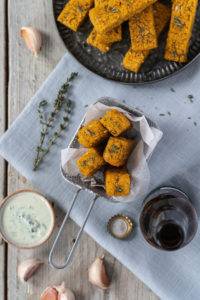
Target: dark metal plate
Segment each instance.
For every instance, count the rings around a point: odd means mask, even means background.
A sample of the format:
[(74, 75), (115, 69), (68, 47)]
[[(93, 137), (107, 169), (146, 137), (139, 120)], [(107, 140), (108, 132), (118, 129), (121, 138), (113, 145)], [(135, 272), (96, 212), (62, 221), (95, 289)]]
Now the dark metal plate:
[[(131, 72), (123, 68), (121, 63), (124, 55), (130, 47), (130, 40), (128, 31), (128, 27), (126, 23), (123, 26), (123, 41), (114, 44), (109, 52), (105, 54), (87, 44), (86, 40), (92, 28), (91, 22), (87, 19), (77, 32), (72, 31), (58, 22), (56, 20), (63, 7), (68, 2), (65, 0), (53, 0), (53, 7), (56, 24), (59, 32), (67, 48), (80, 63), (93, 72), (105, 78), (129, 84), (138, 84), (158, 81), (167, 78), (182, 70), (197, 58), (200, 52), (200, 3), (198, 6), (196, 20), (194, 25), (193, 32), (188, 55), (188, 61), (186, 64), (167, 61), (163, 59), (163, 53), (166, 37), (166, 32), (163, 32), (160, 38), (159, 47), (153, 51), (146, 60), (142, 67), (140, 72), (138, 73)], [(171, 1), (164, 1), (170, 4)]]

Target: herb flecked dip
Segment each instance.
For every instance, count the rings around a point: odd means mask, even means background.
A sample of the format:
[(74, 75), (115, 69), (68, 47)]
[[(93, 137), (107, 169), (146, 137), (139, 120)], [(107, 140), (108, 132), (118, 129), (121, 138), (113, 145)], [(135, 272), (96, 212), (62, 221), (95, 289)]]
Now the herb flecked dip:
[(52, 210), (46, 199), (41, 195), (37, 193), (30, 191), (21, 191), (23, 192), (16, 193), (10, 196), (3, 204), (0, 211), (1, 232), (6, 240), (20, 247), (26, 247), (30, 248), (40, 244), (46, 240), (51, 233), (54, 225), (54, 215)]

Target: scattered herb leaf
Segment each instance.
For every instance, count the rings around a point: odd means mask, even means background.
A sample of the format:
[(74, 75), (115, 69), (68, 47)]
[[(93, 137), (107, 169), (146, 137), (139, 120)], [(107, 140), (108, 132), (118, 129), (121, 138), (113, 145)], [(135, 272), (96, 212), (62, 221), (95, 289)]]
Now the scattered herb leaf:
[(120, 193), (124, 191), (123, 190), (120, 186), (116, 186), (115, 189), (115, 191)]
[(118, 13), (119, 11), (119, 9), (115, 7), (112, 7), (108, 6), (107, 9), (108, 12), (114, 13)]
[(77, 6), (77, 10), (81, 13), (85, 11), (84, 7), (83, 7), (79, 5)]
[(110, 147), (109, 152), (112, 153), (116, 153), (120, 148), (116, 145), (114, 144)]
[(178, 27), (182, 29), (183, 28), (185, 24), (176, 16), (174, 18), (174, 24)]
[(194, 96), (190, 94), (190, 95), (187, 96), (187, 97), (192, 104), (194, 101)]

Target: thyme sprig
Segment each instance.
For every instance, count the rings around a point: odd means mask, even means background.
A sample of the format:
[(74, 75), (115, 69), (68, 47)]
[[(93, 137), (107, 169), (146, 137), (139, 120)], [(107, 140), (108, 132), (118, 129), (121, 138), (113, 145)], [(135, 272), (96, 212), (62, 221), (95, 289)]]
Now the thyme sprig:
[[(68, 98), (68, 93), (71, 86), (71, 82), (77, 77), (78, 73), (73, 72), (67, 80), (61, 87), (55, 100), (53, 105), (53, 109), (46, 117), (45, 110), (48, 105), (48, 101), (45, 99), (39, 102), (37, 111), (41, 126), (40, 139), (39, 144), (36, 148), (36, 156), (33, 163), (33, 171), (37, 170), (40, 164), (49, 151), (51, 147), (55, 144), (57, 139), (61, 137), (62, 133), (66, 128), (69, 122), (69, 118), (71, 113), (72, 107), (72, 101)], [(58, 118), (63, 111), (62, 120), (57, 129), (52, 130)], [(50, 130), (54, 132), (50, 135)], [(50, 139), (46, 140), (48, 136)]]

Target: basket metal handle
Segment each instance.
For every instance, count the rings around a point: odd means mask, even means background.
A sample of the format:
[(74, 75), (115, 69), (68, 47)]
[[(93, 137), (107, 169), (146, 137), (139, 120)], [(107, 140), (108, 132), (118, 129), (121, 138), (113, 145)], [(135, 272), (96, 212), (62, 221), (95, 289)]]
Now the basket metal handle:
[(69, 217), (76, 200), (78, 195), (81, 190), (79, 189), (76, 193), (73, 198), (70, 206), (69, 209), (64, 218), (61, 226), (55, 239), (52, 247), (49, 254), (49, 263), (51, 266), (52, 267), (58, 269), (63, 269), (68, 266), (70, 262), (76, 248), (83, 232), (83, 231), (88, 219), (96, 200), (99, 196), (97, 195), (93, 198), (91, 202), (89, 207), (82, 225), (77, 235), (75, 242), (71, 248), (69, 252), (69, 254), (66, 258), (64, 263), (61, 265), (60, 265), (53, 261), (53, 254), (60, 236)]

